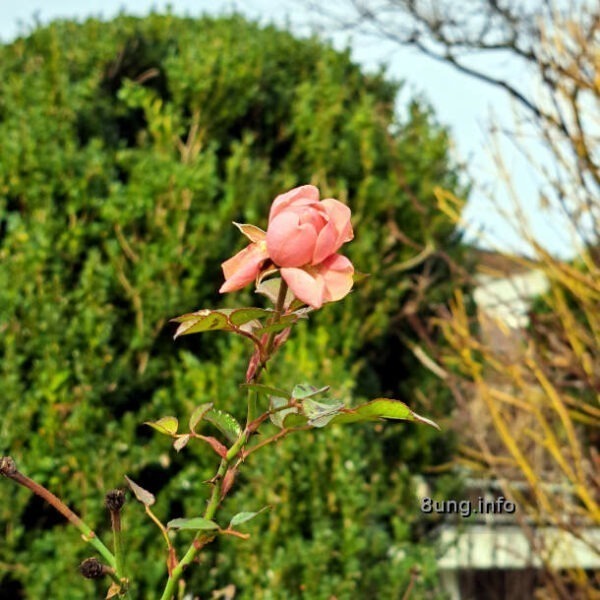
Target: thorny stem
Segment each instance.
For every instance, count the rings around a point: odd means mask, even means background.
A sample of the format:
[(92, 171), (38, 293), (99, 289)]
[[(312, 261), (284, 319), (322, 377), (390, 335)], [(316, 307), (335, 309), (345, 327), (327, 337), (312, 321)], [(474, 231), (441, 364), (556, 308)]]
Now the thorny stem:
[[(271, 331), (268, 335), (264, 348), (264, 358), (258, 366), (254, 375), (249, 383), (257, 383), (265, 367), (273, 352), (273, 348), (276, 332)], [(285, 301), (288, 289), (287, 284), (282, 277), (275, 307), (275, 312), (272, 318), (269, 322), (269, 326), (277, 323), (283, 314)], [(247, 426), (254, 420), (256, 413), (256, 409), (257, 393), (253, 390), (249, 390), (248, 395)]]
[[(213, 489), (207, 507), (203, 516), (207, 519), (212, 519), (216, 512), (221, 501), (222, 486), (224, 477), (230, 464), (247, 441), (247, 431), (244, 431), (235, 443), (229, 450), (226, 456), (222, 459), (217, 472)], [(161, 600), (171, 600), (174, 594), (177, 583), (181, 577), (185, 568), (191, 564), (202, 547), (209, 539), (205, 533), (198, 533), (185, 554), (177, 565), (172, 571), (167, 581)]]
[(109, 564), (114, 569), (116, 569), (116, 561), (115, 557), (96, 535), (94, 531), (76, 514), (56, 496), (41, 485), (19, 472), (16, 467), (14, 460), (10, 456), (0, 458), (0, 474), (27, 488), (34, 493), (39, 496), (60, 513), (81, 532), (84, 541), (89, 542)]
[[(212, 520), (223, 498), (223, 480), (232, 462), (242, 451), (252, 432), (249, 426), (255, 420), (256, 406), (256, 392), (250, 388), (248, 392), (248, 410), (246, 427), (239, 437), (221, 460), (217, 473), (213, 479), (214, 483), (211, 495), (203, 516), (206, 519)], [(178, 582), (181, 578), (185, 569), (193, 562), (201, 548), (207, 543), (212, 540), (214, 536), (209, 536), (205, 533), (199, 532), (195, 537), (192, 543), (180, 561), (171, 571), (160, 600), (171, 600), (174, 596)], [(256, 383), (259, 379), (262, 372), (274, 349), (274, 343), (276, 332), (269, 333), (266, 343), (264, 360), (260, 362), (250, 383)], [(284, 311), (284, 305), (288, 287), (282, 278), (275, 308), (275, 312), (269, 324), (273, 325), (277, 323)]]

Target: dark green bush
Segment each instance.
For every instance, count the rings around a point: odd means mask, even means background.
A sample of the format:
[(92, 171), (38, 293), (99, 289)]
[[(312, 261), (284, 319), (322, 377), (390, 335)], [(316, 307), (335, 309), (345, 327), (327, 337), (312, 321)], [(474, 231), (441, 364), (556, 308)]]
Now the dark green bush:
[[(0, 283), (1, 451), (14, 457), (23, 471), (56, 492), (102, 532), (107, 527), (102, 502), (105, 491), (122, 484), (125, 473), (158, 495), (157, 512), (162, 519), (200, 513), (216, 461), (203, 448), (189, 447), (179, 454), (142, 422), (172, 413), (185, 420), (195, 405), (210, 399), (239, 415), (244, 411), (238, 388), (250, 348), (219, 333), (173, 341), (168, 318), (197, 308), (255, 302), (249, 291), (220, 298), (221, 263), (244, 243), (231, 221), (265, 224), (271, 198), (295, 185), (311, 182), (353, 207), (356, 239), (347, 249), (358, 269), (371, 276), (340, 305), (326, 307), (294, 338), (270, 376), (289, 386), (300, 379), (331, 386), (341, 396), (410, 393), (417, 382), (442, 411), (447, 400), (398, 342), (400, 308), (415, 295), (409, 283), (426, 268), (434, 283), (418, 307), (445, 300), (452, 286), (448, 273), (436, 255), (404, 273), (396, 266), (417, 253), (396, 234), (401, 231), (419, 246), (428, 241), (454, 255), (460, 242), (449, 221), (434, 207), (433, 186), (458, 187), (447, 135), (424, 106), (414, 102), (406, 123), (394, 121), (396, 86), (379, 74), (364, 74), (348, 57), (316, 39), (301, 40), (271, 27), (263, 28), (237, 17), (199, 20), (153, 15), (143, 19), (121, 17), (111, 22), (56, 22), (0, 48)], [(448, 438), (408, 424), (319, 431), (280, 443), (278, 452), (252, 458), (226, 511), (255, 510), (268, 503), (274, 508), (248, 525), (251, 541), (222, 541), (211, 548), (190, 578), (190, 589), (201, 595), (233, 581), (243, 598), (400, 598), (415, 562), (424, 570), (418, 586), (422, 598), (435, 590), (434, 562), (411, 490), (411, 475), (448, 458)], [(0, 547), (1, 597), (85, 599), (102, 590), (77, 576), (76, 565), (90, 552), (50, 509), (5, 480), (0, 485), (0, 514), (5, 540)], [(154, 598), (166, 571), (159, 532), (132, 501), (126, 508), (127, 547), (136, 598)]]

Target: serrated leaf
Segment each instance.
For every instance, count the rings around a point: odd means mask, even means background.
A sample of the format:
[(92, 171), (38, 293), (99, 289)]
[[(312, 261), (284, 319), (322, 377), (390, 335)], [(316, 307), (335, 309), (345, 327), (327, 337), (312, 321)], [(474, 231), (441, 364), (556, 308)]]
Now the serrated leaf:
[(211, 520), (200, 517), (187, 519), (181, 518), (173, 519), (167, 523), (167, 529), (188, 530), (215, 530), (219, 529), (218, 524)]
[(297, 384), (294, 388), (292, 392), (292, 397), (299, 400), (311, 397), (329, 390), (329, 386), (325, 386), (321, 388), (316, 388), (308, 384), (304, 383), (305, 384)]
[(343, 409), (330, 421), (335, 424), (342, 423), (364, 422), (384, 419), (401, 420), (417, 422), (426, 424), (440, 430), (439, 426), (431, 420), (421, 416), (410, 409), (407, 405), (400, 401), (392, 399), (383, 398), (379, 398), (352, 409)]
[(247, 389), (256, 391), (267, 395), (280, 397), (282, 398), (289, 397), (289, 393), (282, 389), (273, 386), (262, 384), (252, 384), (246, 383), (240, 385), (240, 387)]
[(139, 501), (146, 506), (152, 506), (155, 502), (155, 496), (151, 493), (140, 486), (126, 476), (125, 477), (127, 483), (137, 499)]
[(173, 446), (176, 451), (179, 452), (186, 446), (190, 439), (190, 434), (185, 434), (181, 436), (180, 436), (174, 441)]
[(156, 421), (150, 421), (143, 423), (150, 426), (161, 433), (171, 436), (176, 435), (178, 428), (178, 419), (174, 417), (170, 416), (166, 416)]
[(190, 431), (194, 431), (199, 422), (201, 421), (208, 410), (212, 409), (214, 403), (205, 403), (195, 408), (190, 417), (189, 423), (189, 427)]
[(240, 425), (234, 417), (228, 413), (212, 408), (204, 415), (204, 419), (212, 424), (227, 437), (229, 441), (234, 442), (238, 439), (242, 432), (242, 429)]
[(266, 506), (258, 511), (252, 512), (241, 512), (235, 515), (230, 521), (229, 528), (232, 528), (239, 525), (244, 523), (252, 519), (270, 507)]
[(266, 232), (254, 225), (250, 224), (241, 224), (236, 222), (232, 222), (251, 242), (258, 243), (266, 240)]

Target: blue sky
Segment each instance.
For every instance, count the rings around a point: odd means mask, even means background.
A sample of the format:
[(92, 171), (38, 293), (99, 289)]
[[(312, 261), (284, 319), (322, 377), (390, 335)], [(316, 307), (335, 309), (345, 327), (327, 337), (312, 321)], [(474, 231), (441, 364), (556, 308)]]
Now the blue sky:
[[(390, 77), (406, 81), (399, 103), (400, 112), (403, 100), (414, 94), (421, 94), (433, 105), (439, 121), (451, 128), (457, 158), (467, 162), (471, 176), (484, 188), (498, 190), (502, 202), (510, 213), (507, 197), (503, 195), (498, 176), (488, 155), (491, 144), (485, 130), (492, 112), (501, 126), (510, 127), (512, 120), (512, 109), (506, 97), (496, 89), (458, 73), (449, 67), (426, 58), (411, 50), (356, 35), (351, 36), (327, 30), (323, 34), (341, 49), (350, 43), (354, 59), (369, 68), (376, 68), (382, 63), (386, 64)], [(164, 10), (167, 5), (177, 14), (199, 15), (203, 13), (229, 12), (234, 9), (262, 22), (273, 21), (282, 25), (289, 23), (292, 29), (300, 35), (310, 33), (312, 23), (318, 22), (316, 15), (307, 13), (298, 0), (246, 0), (239, 3), (201, 0), (173, 0), (169, 2), (150, 2), (146, 0), (24, 0), (16, 2), (0, 0), (0, 40), (7, 42), (32, 27), (35, 17), (43, 23), (57, 17), (81, 19), (90, 16), (110, 17), (121, 11), (142, 15), (153, 9)], [(537, 210), (535, 178), (522, 156), (508, 145), (503, 145), (502, 151), (514, 180), (520, 197), (529, 199), (522, 202), (539, 240), (550, 250), (565, 256), (573, 253), (559, 223)], [(483, 244), (507, 251), (525, 252), (526, 247), (520, 238), (490, 204), (482, 190), (475, 189), (465, 212), (468, 236), (472, 238), (476, 231), (483, 230), (487, 236)], [(516, 65), (502, 64), (498, 68), (510, 69)]]

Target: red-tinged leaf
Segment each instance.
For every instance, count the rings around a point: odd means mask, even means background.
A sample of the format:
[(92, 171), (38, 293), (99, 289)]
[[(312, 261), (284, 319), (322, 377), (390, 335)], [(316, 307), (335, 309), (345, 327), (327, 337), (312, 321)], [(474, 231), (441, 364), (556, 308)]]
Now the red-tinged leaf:
[(150, 421), (143, 423), (148, 425), (161, 433), (171, 436), (173, 436), (177, 433), (178, 427), (178, 419), (174, 417), (170, 416), (166, 416), (156, 421)]
[(273, 313), (273, 309), (266, 309), (254, 307), (252, 307), (234, 309), (226, 308), (215, 310), (205, 309), (182, 315), (170, 320), (180, 324), (173, 336), (176, 338), (182, 335), (186, 335), (208, 331), (220, 330), (231, 331), (239, 333), (240, 330), (246, 331), (260, 328), (261, 324), (259, 319), (269, 316)]
[(231, 488), (234, 482), (236, 475), (236, 468), (230, 467), (224, 475), (221, 490), (221, 500), (225, 497)]
[(190, 439), (191, 435), (189, 434), (185, 434), (180, 436), (174, 441), (173, 446), (176, 451), (179, 452), (186, 446)]
[(257, 243), (262, 242), (266, 240), (266, 232), (254, 225), (250, 224), (242, 224), (235, 222), (232, 223), (252, 242)]
[(193, 432), (198, 424), (203, 418), (206, 413), (213, 407), (213, 403), (205, 403), (195, 408), (190, 417), (189, 424), (189, 429)]
[(151, 493), (140, 486), (126, 476), (124, 476), (130, 488), (136, 497), (138, 501), (139, 501), (146, 506), (152, 506), (155, 502), (155, 496)]
[(252, 355), (249, 362), (246, 374), (246, 382), (251, 382), (255, 375), (261, 360), (261, 354), (257, 349)]
[(213, 311), (205, 309), (172, 320), (181, 323), (174, 335), (175, 340), (179, 336), (207, 331), (229, 329), (231, 328), (227, 316), (220, 311)]
[(220, 441), (213, 437), (209, 436), (197, 435), (198, 439), (202, 440), (209, 444), (213, 449), (221, 458), (225, 458), (227, 454), (228, 450), (226, 446), (221, 443)]

